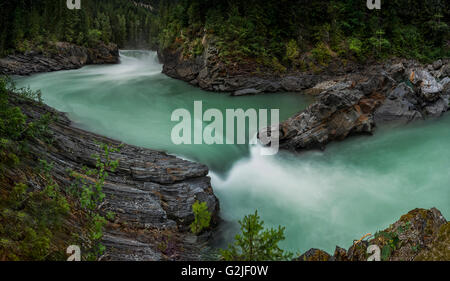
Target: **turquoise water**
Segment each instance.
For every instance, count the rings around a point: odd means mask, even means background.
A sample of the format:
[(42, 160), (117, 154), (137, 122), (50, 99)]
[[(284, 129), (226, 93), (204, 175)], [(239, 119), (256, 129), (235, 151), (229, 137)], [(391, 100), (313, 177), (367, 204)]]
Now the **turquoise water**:
[(192, 114), (194, 101), (202, 100), (204, 109), (216, 108), (224, 112), (228, 108), (280, 109), (280, 119), (285, 119), (308, 105), (312, 100), (296, 93), (271, 94), (242, 97), (231, 97), (225, 94), (204, 92), (185, 83), (163, 76), (154, 52), (132, 51), (122, 51), (120, 65), (90, 66), (77, 70), (42, 74), (16, 79), (18, 85), (42, 90), (44, 101), (51, 106), (67, 113), (77, 126), (132, 144), (167, 151), (172, 154), (204, 163), (209, 166), (214, 190), (221, 202), (222, 216), (228, 223), (224, 223), (220, 229), (221, 239), (216, 240), (217, 245), (222, 246), (231, 240), (237, 230), (236, 221), (257, 209), (268, 226), (282, 225), (286, 227), (286, 238), (282, 246), (293, 251), (304, 251), (312, 247), (319, 248), (332, 252), (336, 244), (346, 248), (365, 234), (384, 228), (411, 209), (437, 207), (450, 219), (450, 114), (436, 120), (415, 123), (404, 127), (380, 128), (374, 136), (352, 138), (342, 142), (332, 144), (323, 152), (313, 151), (300, 154), (281, 152), (275, 156), (261, 156), (257, 148), (246, 145), (173, 145), (170, 137), (171, 131), (176, 122), (171, 122), (171, 113), (178, 108), (187, 108)]

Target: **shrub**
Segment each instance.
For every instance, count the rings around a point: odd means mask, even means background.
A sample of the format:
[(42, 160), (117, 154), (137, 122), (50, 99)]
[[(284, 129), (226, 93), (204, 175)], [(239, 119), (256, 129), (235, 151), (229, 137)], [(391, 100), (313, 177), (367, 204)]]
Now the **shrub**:
[(201, 202), (197, 201), (193, 204), (192, 208), (194, 215), (194, 221), (190, 226), (192, 233), (196, 234), (197, 235), (201, 233), (201, 231), (209, 227), (210, 225), (211, 218), (211, 214), (208, 210), (208, 208), (206, 202)]
[(96, 29), (92, 29), (88, 31), (87, 37), (87, 41), (88, 45), (92, 47), (98, 45), (102, 37), (102, 33), (100, 30)]
[(221, 259), (228, 261), (274, 261), (287, 260), (291, 259), (293, 254), (286, 252), (286, 254), (277, 244), (285, 239), (284, 232), (285, 228), (280, 226), (276, 229), (264, 229), (264, 222), (260, 220), (260, 218), (256, 210), (254, 214), (245, 216), (243, 220), (238, 222), (240, 223), (242, 233), (236, 235), (234, 244), (229, 245), (228, 249), (220, 251)]
[(0, 205), (2, 210), (0, 213), (0, 258), (8, 260), (46, 260), (57, 250), (51, 247), (54, 233), (60, 229), (64, 220), (69, 214), (70, 210), (70, 206), (57, 185), (51, 182), (42, 190), (34, 190), (23, 183), (15, 186), (7, 193), (0, 197)]
[[(107, 222), (106, 218), (99, 214), (99, 209), (103, 202), (105, 197), (103, 190), (106, 178), (108, 177), (108, 171), (113, 172), (117, 169), (119, 162), (118, 160), (112, 160), (110, 153), (119, 152), (121, 147), (111, 147), (103, 143), (97, 143), (102, 149), (102, 154), (91, 155), (96, 161), (96, 166), (93, 170), (85, 166), (82, 169), (83, 174), (72, 171), (70, 171), (70, 175), (75, 178), (70, 190), (71, 194), (79, 199), (81, 207), (87, 212), (89, 220), (88, 225), (89, 233), (88, 235), (91, 242), (91, 248), (87, 249), (86, 260), (97, 260), (98, 257), (102, 255), (105, 249), (104, 245), (99, 242), (103, 236), (103, 229)], [(109, 219), (113, 219), (114, 214), (109, 211), (106, 215)]]
[(290, 40), (286, 46), (286, 55), (287, 59), (291, 62), (295, 62), (299, 55), (299, 51), (297, 43), (295, 40)]
[(332, 55), (331, 51), (327, 45), (325, 43), (321, 42), (320, 43), (316, 45), (316, 46), (312, 51), (312, 52), (314, 59), (316, 59), (317, 62), (323, 65), (327, 65), (331, 59)]
[(11, 105), (8, 99), (13, 95), (30, 100), (41, 101), (41, 95), (39, 91), (32, 91), (30, 88), (16, 89), (14, 85), (8, 77), (0, 77), (0, 170), (4, 168), (4, 166), (13, 166), (19, 164), (19, 157), (30, 140), (36, 138), (40, 138), (48, 140), (48, 126), (52, 120), (51, 115), (49, 114), (44, 115), (38, 120), (31, 122), (27, 122), (27, 119), (19, 107)]
[(363, 48), (362, 50), (363, 44), (358, 38), (350, 38), (349, 41), (349, 47), (350, 51), (352, 51), (356, 57), (360, 57), (362, 54)]

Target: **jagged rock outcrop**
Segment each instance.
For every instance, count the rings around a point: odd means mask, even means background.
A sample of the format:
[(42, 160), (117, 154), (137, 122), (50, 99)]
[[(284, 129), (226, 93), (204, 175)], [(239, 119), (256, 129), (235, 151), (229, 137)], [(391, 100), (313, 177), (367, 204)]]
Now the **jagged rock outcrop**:
[[(292, 150), (298, 150), (322, 148), (331, 141), (340, 140), (355, 134), (371, 134), (374, 130), (376, 125), (391, 121), (407, 123), (414, 120), (440, 116), (449, 109), (450, 85), (448, 78), (446, 77), (439, 80), (429, 72), (419, 65), (411, 62), (405, 62), (406, 66), (402, 63), (385, 66), (378, 66), (361, 75), (355, 74), (340, 78), (338, 82), (334, 81), (322, 82), (308, 91), (317, 94), (316, 101), (305, 110), (288, 119), (280, 125), (280, 148)], [(448, 60), (439, 69), (433, 72), (436, 75), (442, 73), (442, 69), (449, 65)]]
[[(206, 239), (199, 239), (189, 233), (188, 228), (194, 217), (192, 206), (195, 201), (206, 202), (212, 217), (212, 226), (218, 223), (219, 203), (213, 192), (208, 174), (208, 168), (204, 165), (180, 159), (162, 152), (124, 144), (119, 151), (111, 153), (111, 159), (120, 161), (117, 170), (110, 173), (103, 188), (106, 198), (101, 208), (102, 213), (110, 211), (116, 215), (114, 221), (108, 225), (102, 242), (107, 248), (104, 260), (160, 260), (164, 259), (175, 260), (179, 259), (188, 260), (200, 259)], [(102, 155), (100, 143), (119, 146), (119, 142), (73, 127), (65, 115), (41, 104), (16, 98), (12, 100), (13, 104), (20, 106), (23, 112), (33, 120), (49, 112), (58, 118), (50, 124), (50, 131), (52, 142), (51, 146), (39, 142), (31, 145), (31, 153), (53, 164), (52, 175), (61, 187), (69, 187), (73, 182), (69, 170), (80, 172), (83, 166), (95, 168), (95, 160), (91, 155)]]
[(119, 62), (119, 51), (117, 45), (113, 44), (107, 44), (100, 43), (94, 48), (79, 46), (70, 43), (62, 42), (50, 43), (46, 49), (40, 50), (29, 51), (22, 54), (17, 54), (9, 55), (4, 58), (0, 58), (0, 74), (7, 75), (29, 75), (35, 73), (65, 70), (76, 69), (89, 64), (113, 64)]
[(316, 75), (309, 73), (286, 73), (280, 74), (269, 70), (258, 72), (252, 71), (253, 67), (245, 67), (245, 65), (235, 66), (226, 65), (218, 57), (219, 52), (214, 45), (214, 39), (210, 39), (204, 41), (204, 45), (205, 49), (202, 55), (195, 58), (185, 58), (181, 49), (177, 50), (159, 50), (158, 54), (160, 61), (164, 64), (163, 69), (163, 73), (173, 78), (182, 80), (208, 91), (229, 92), (235, 95), (243, 95), (256, 94), (264, 92), (277, 92), (281, 91), (296, 92), (310, 88), (328, 76)]
[(311, 249), (295, 260), (298, 261), (365, 261), (375, 252), (368, 253), (368, 248), (375, 244), (380, 251), (380, 259), (387, 261), (421, 261), (425, 260), (430, 261), (450, 261), (450, 224), (436, 208), (427, 209), (415, 209), (404, 215), (396, 222), (391, 225), (386, 229), (375, 234), (367, 237), (368, 240), (357, 240), (347, 251), (337, 246), (333, 256), (319, 249)]

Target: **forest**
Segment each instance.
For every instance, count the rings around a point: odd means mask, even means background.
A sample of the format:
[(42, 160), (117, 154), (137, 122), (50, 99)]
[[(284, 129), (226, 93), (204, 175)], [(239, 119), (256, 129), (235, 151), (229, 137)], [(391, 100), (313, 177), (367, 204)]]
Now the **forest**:
[(17, 1), (1, 1), (0, 13), (3, 20), (0, 41), (0, 54), (26, 50), (42, 46), (47, 41), (66, 41), (81, 45), (94, 45), (100, 41), (117, 43), (120, 48), (165, 49), (182, 49), (187, 57), (197, 56), (203, 53), (202, 39), (208, 34), (218, 49), (220, 58), (225, 62), (249, 59), (265, 65), (284, 67), (302, 67), (306, 57), (313, 57), (316, 62), (325, 64), (335, 57), (364, 61), (370, 58), (380, 59), (393, 56), (430, 61), (436, 58), (450, 56), (450, 42), (450, 2), (443, 0), (402, 0), (382, 1), (381, 10), (369, 10), (365, 0), (311, 0), (246, 0), (177, 0), (143, 1), (115, 0), (108, 1), (94, 0), (83, 0), (81, 10), (68, 10), (64, 0), (21, 0)]
[(252, 58), (274, 65), (280, 63), (285, 66), (302, 63), (305, 55), (312, 55), (318, 62), (325, 63), (334, 57), (341, 57), (362, 60), (369, 58), (384, 58), (392, 56), (430, 60), (449, 55), (450, 39), (449, 34), (450, 2), (443, 0), (402, 0), (382, 1), (381, 10), (368, 10), (366, 0), (335, 0), (331, 1), (279, 0), (260, 1), (256, 0), (239, 1), (201, 0), (188, 1), (184, 0), (167, 4), (159, 13), (160, 22), (159, 45), (164, 48), (178, 48), (182, 46), (195, 55), (201, 53), (201, 38), (205, 33), (210, 34), (217, 38), (216, 44), (223, 59)]
[(124, 48), (128, 47), (141, 48), (149, 48), (158, 43), (151, 39), (157, 37), (154, 23), (155, 14), (149, 6), (141, 6), (140, 3), (146, 4), (145, 0), (138, 2), (123, 0), (82, 0), (82, 8), (78, 10), (67, 9), (66, 0), (20, 0), (16, 1), (2, 0), (0, 4), (0, 15), (2, 22), (0, 36), (0, 54), (5, 54), (15, 51), (23, 52), (32, 49), (44, 48), (45, 44), (50, 41), (63, 41), (83, 45), (94, 45), (101, 40), (106, 43), (113, 42)]

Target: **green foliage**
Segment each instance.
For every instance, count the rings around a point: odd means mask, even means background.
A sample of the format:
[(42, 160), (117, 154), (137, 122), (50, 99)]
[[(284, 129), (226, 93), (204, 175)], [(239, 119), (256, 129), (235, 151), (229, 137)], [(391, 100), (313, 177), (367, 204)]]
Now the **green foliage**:
[(285, 66), (298, 66), (293, 62), (301, 55), (311, 51), (315, 59), (321, 64), (325, 64), (334, 57), (334, 53), (345, 59), (352, 58), (364, 59), (368, 57), (381, 58), (392, 56), (406, 56), (426, 60), (450, 55), (449, 32), (450, 1), (428, 0), (413, 4), (408, 0), (400, 0), (386, 1), (380, 11), (368, 10), (365, 2), (357, 0), (277, 1), (232, 1), (210, 0), (194, 0), (192, 1), (162, 1), (159, 10), (159, 18), (155, 23), (161, 31), (158, 44), (163, 48), (178, 48), (186, 42), (194, 42), (205, 35), (212, 36), (211, 44), (218, 48), (221, 60), (226, 63), (252, 61), (271, 67), (280, 68), (272, 62), (274, 57)]
[(290, 40), (286, 46), (286, 56), (287, 58), (291, 63), (296, 61), (298, 58), (300, 54), (300, 52), (296, 41), (294, 40)]
[(360, 57), (362, 55), (363, 49), (363, 43), (357, 38), (350, 38), (349, 41), (349, 50), (354, 53), (356, 57)]
[(399, 248), (399, 245), (400, 241), (397, 233), (392, 232), (380, 231), (382, 232), (377, 232), (374, 237), (380, 241), (382, 242), (381, 257), (382, 261), (388, 261), (390, 256), (391, 256), (394, 251)]
[(327, 65), (330, 61), (332, 57), (332, 54), (329, 48), (325, 43), (321, 42), (311, 51), (313, 55), (313, 56), (317, 61), (319, 63), (323, 65)]
[(95, 46), (100, 43), (102, 36), (102, 32), (99, 30), (95, 29), (91, 29), (88, 31), (87, 38), (87, 42), (88, 46)]
[(190, 226), (192, 233), (196, 234), (197, 235), (201, 233), (201, 231), (209, 227), (210, 225), (211, 218), (211, 214), (208, 210), (208, 208), (206, 202), (201, 202), (197, 201), (193, 204), (192, 208), (194, 215), (194, 221)]
[(28, 88), (20, 89), (16, 89), (14, 85), (9, 78), (0, 76), (0, 171), (6, 167), (10, 167), (19, 164), (20, 160), (19, 156), (23, 153), (30, 141), (36, 138), (40, 138), (48, 140), (48, 126), (52, 120), (50, 113), (33, 122), (27, 122), (27, 119), (19, 107), (11, 105), (9, 99), (13, 97), (29, 100), (41, 101), (40, 91), (35, 92)]
[(115, 214), (109, 211), (106, 215), (107, 219), (99, 214), (99, 209), (104, 200), (105, 196), (102, 190), (109, 172), (113, 172), (118, 168), (119, 161), (111, 159), (111, 153), (115, 153), (120, 151), (120, 147), (111, 147), (103, 143), (98, 143), (102, 150), (102, 155), (91, 155), (96, 161), (95, 170), (84, 166), (81, 174), (74, 171), (70, 171), (70, 175), (75, 179), (70, 190), (71, 194), (79, 199), (81, 207), (86, 211), (89, 217), (89, 221), (88, 226), (89, 230), (89, 238), (92, 242), (93, 246), (89, 249), (87, 249), (87, 260), (95, 260), (104, 253), (105, 247), (99, 242), (103, 236), (103, 229), (108, 219), (110, 220), (114, 219)]
[(278, 246), (278, 243), (285, 239), (284, 232), (285, 228), (280, 226), (276, 229), (264, 229), (264, 222), (260, 220), (260, 218), (256, 210), (254, 214), (245, 216), (243, 220), (238, 222), (240, 223), (242, 233), (236, 235), (234, 244), (229, 245), (228, 249), (220, 251), (222, 259), (228, 261), (272, 261), (289, 260), (293, 257), (292, 253), (287, 253)]
[(4, 260), (46, 260), (51, 258), (55, 251), (52, 247), (53, 233), (61, 229), (62, 224), (69, 214), (70, 210), (70, 206), (68, 202), (58, 186), (52, 179), (49, 174), (51, 166), (47, 166), (47, 170), (43, 170), (48, 184), (43, 190), (31, 188), (24, 184), (17, 184), (12, 190), (0, 193), (0, 258)]
[(82, 207), (89, 211), (95, 211), (98, 206), (102, 203), (105, 197), (104, 193), (102, 191), (105, 181), (108, 176), (108, 171), (113, 172), (115, 171), (118, 165), (118, 160), (112, 160), (109, 154), (119, 151), (119, 148), (111, 148), (106, 144), (100, 144), (104, 155), (91, 155), (96, 161), (96, 168), (92, 169), (85, 166), (82, 169), (82, 174), (72, 171), (71, 176), (75, 178), (74, 187), (73, 185), (72, 191), (76, 196), (80, 198), (80, 203)]
[(150, 9), (135, 5), (133, 1), (123, 0), (87, 0), (83, 2), (81, 10), (68, 10), (64, 1), (46, 0), (37, 1), (27, 0), (20, 1), (5, 1), (1, 4), (0, 15), (2, 22), (0, 29), (0, 56), (16, 51), (25, 52), (34, 49), (48, 41), (64, 41), (84, 45), (98, 43), (97, 39), (98, 33), (91, 30), (101, 31), (100, 40), (104, 42), (115, 42), (121, 47), (130, 46), (151, 48), (155, 47), (158, 30), (157, 17)]

